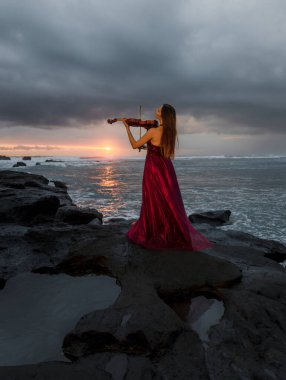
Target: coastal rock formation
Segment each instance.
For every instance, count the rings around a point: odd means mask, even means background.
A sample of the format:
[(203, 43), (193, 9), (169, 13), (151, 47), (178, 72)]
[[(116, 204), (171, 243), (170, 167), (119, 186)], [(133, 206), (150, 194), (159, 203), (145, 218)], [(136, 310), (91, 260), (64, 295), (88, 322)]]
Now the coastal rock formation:
[(65, 162), (62, 160), (58, 160), (50, 159), (46, 159), (45, 162)]
[(86, 224), (90, 222), (94, 219), (98, 219), (102, 224), (102, 219), (103, 215), (95, 209), (87, 208), (79, 208), (75, 206), (63, 206), (57, 210), (57, 212), (55, 216), (55, 221), (62, 221), (66, 223), (73, 224)]
[(1, 199), (0, 208), (0, 218), (1, 222), (18, 223), (24, 225), (31, 225), (41, 223), (45, 220), (53, 220), (58, 208), (67, 205), (73, 205), (72, 200), (65, 190), (61, 187), (53, 186), (49, 186), (49, 180), (40, 175), (25, 173), (9, 170), (4, 170), (0, 172), (0, 195)]
[(11, 160), (11, 158), (7, 156), (1, 155), (0, 156), (0, 160)]
[(211, 211), (200, 213), (194, 213), (190, 215), (188, 217), (191, 223), (207, 223), (211, 225), (216, 226), (222, 225), (229, 221), (230, 216), (232, 211), (228, 210), (217, 210), (215, 211)]
[(16, 161), (18, 162), (12, 166), (14, 167), (27, 166), (24, 162), (20, 161)]
[(58, 180), (50, 180), (49, 182), (55, 183), (54, 184), (54, 186), (62, 188), (67, 189), (67, 185), (63, 182)]
[[(193, 225), (214, 243), (215, 247), (201, 252), (173, 251), (151, 251), (127, 242), (125, 235), (132, 222), (116, 218), (110, 219), (108, 224), (74, 224), (55, 217), (60, 207), (75, 207), (64, 186), (48, 186), (49, 180), (44, 177), (12, 171), (1, 171), (0, 176), (1, 203), (0, 288), (4, 288), (11, 277), (24, 271), (54, 275), (61, 273), (77, 276), (104, 274), (116, 278), (122, 292), (112, 305), (103, 310), (92, 310), (80, 318), (72, 330), (63, 337), (62, 350), (70, 362), (50, 361), (26, 365), (0, 367), (0, 380), (44, 378), (49, 379), (143, 379), (170, 380), (185, 379), (224, 380), (237, 379), (284, 380), (286, 371), (285, 357), (286, 351), (286, 283), (285, 268), (279, 263), (286, 260), (286, 246), (274, 240), (262, 239), (241, 231), (221, 229), (206, 222)], [(224, 311), (222, 316), (217, 322), (206, 329), (206, 339), (190, 322), (190, 308), (195, 304), (202, 316), (210, 302), (200, 303), (199, 298), (223, 302)], [(38, 223), (27, 223), (35, 220), (33, 212), (25, 221), (14, 210), (16, 206), (20, 209), (47, 196), (54, 208), (49, 219)], [(223, 219), (223, 211), (228, 215), (229, 209), (203, 213)]]
[[(88, 223), (96, 217), (102, 223), (102, 214), (95, 209), (89, 210), (78, 208), (73, 202), (67, 192), (67, 186), (62, 181), (50, 181), (46, 178), (40, 175), (19, 172), (8, 170), (4, 170), (0, 172), (0, 196), (1, 200), (0, 207), (0, 218), (1, 222), (13, 222), (28, 226), (50, 222), (67, 222), (71, 224), (79, 224)], [(48, 183), (53, 182), (53, 186)]]

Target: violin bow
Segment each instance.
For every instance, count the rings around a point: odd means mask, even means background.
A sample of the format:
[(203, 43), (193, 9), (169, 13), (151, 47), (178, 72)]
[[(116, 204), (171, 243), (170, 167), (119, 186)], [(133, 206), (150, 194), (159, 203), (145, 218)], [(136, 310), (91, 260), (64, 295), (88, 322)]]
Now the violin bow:
[[(140, 104), (140, 116), (139, 117), (141, 122), (141, 111), (142, 107)], [(141, 137), (141, 124), (140, 126), (140, 139)], [(138, 148), (140, 153), (141, 150), (141, 147)]]

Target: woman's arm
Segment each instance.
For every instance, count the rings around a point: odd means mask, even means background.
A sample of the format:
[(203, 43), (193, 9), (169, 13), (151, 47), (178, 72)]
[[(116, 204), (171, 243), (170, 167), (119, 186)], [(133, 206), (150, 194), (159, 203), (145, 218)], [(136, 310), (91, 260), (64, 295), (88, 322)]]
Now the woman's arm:
[(135, 140), (130, 130), (130, 127), (125, 120), (126, 120), (126, 118), (122, 118), (123, 123), (124, 123), (128, 134), (129, 140), (131, 144), (133, 149), (139, 148), (142, 146), (154, 136), (154, 128), (150, 128), (138, 141)]

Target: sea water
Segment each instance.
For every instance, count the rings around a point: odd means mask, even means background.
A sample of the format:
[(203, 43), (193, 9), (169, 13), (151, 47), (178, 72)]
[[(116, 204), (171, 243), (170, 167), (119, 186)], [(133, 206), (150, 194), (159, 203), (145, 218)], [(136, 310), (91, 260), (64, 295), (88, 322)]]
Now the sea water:
[[(230, 224), (218, 228), (240, 230), (267, 239), (274, 239), (286, 244), (286, 157), (279, 156), (261, 157), (243, 157), (206, 156), (202, 157), (176, 157), (173, 161), (187, 214), (228, 208), (231, 212)], [(0, 169), (8, 169), (43, 175), (51, 181), (56, 180), (64, 181), (68, 187), (68, 192), (76, 205), (84, 207), (92, 207), (103, 213), (103, 220), (106, 224), (111, 217), (119, 217), (129, 219), (139, 218), (142, 196), (142, 181), (146, 151), (141, 157), (113, 159), (69, 157), (64, 156), (34, 157), (29, 161), (25, 161), (26, 167), (12, 167), (16, 161), (20, 161), (19, 157), (11, 157), (11, 161), (0, 161)], [(45, 162), (47, 158), (62, 161), (60, 162)], [(39, 161), (42, 165), (34, 165)]]
[(62, 343), (65, 336), (71, 331), (82, 316), (95, 310), (104, 309), (113, 304), (120, 293), (121, 289), (116, 283), (116, 279), (108, 276), (98, 275), (90, 275), (75, 277), (64, 274), (53, 275), (23, 272), (8, 280), (5, 286), (0, 292), (0, 303), (1, 307), (0, 320), (0, 366), (5, 366), (38, 363), (44, 361), (69, 361), (62, 352)]

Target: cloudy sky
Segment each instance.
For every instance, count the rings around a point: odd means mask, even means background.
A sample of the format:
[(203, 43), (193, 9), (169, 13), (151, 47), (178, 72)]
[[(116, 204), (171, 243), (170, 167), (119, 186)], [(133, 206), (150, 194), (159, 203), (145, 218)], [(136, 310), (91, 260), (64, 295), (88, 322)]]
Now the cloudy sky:
[[(155, 119), (154, 109), (166, 102), (172, 104), (177, 112), (177, 125), (179, 144), (175, 155), (286, 155), (286, 48), (286, 4), (285, 0), (105, 0), (0, 0), (0, 155), (73, 155), (77, 156), (122, 155), (142, 156), (146, 152), (132, 149), (122, 121), (109, 126), (105, 120), (115, 117), (139, 117), (139, 106), (142, 105), (142, 119)], [(135, 139), (139, 139), (139, 127), (130, 127)]]

